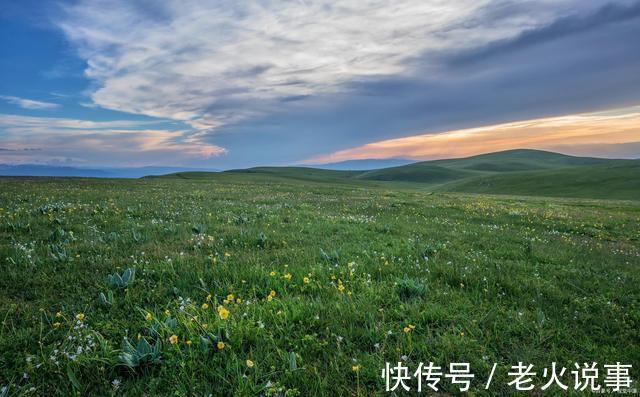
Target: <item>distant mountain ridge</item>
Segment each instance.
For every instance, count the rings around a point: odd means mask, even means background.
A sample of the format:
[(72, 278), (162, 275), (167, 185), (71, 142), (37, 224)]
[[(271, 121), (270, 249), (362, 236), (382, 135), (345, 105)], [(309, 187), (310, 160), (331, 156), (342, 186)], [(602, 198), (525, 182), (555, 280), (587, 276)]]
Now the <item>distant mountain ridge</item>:
[(417, 160), (398, 158), (393, 158), (389, 159), (368, 159), (348, 160), (339, 162), (319, 164), (310, 164), (308, 167), (331, 170), (359, 171), (366, 170), (370, 170), (386, 168), (400, 166), (415, 163)]
[(32, 164), (22, 164), (16, 165), (4, 164), (0, 164), (0, 176), (37, 176), (60, 177), (84, 177), (107, 178), (138, 178), (151, 175), (161, 175), (178, 172), (190, 172), (194, 171), (207, 172), (216, 172), (219, 170), (182, 167), (158, 167), (154, 166), (123, 168), (106, 168), (102, 169), (96, 168), (86, 168), (67, 166), (63, 166)]

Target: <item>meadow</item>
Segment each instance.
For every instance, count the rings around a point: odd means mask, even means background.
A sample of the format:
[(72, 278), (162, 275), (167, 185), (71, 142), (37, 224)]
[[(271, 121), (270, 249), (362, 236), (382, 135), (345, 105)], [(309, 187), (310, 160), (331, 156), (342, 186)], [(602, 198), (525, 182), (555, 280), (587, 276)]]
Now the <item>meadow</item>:
[[(356, 396), (387, 395), (381, 373), (386, 364), (401, 361), (414, 368), (419, 363), (469, 362), (474, 374), (470, 395), (502, 395), (515, 393), (507, 373), (518, 361), (536, 365), (535, 384), (545, 383), (540, 370), (555, 361), (571, 370), (575, 362), (631, 363), (635, 380), (640, 362), (640, 201), (627, 201), (479, 195), (428, 190), (368, 181), (307, 181), (253, 174), (225, 173), (201, 178), (195, 175), (129, 180), (66, 178), (0, 178), (0, 388), (1, 396), (35, 395), (268, 396)], [(457, 387), (444, 379), (438, 384), (441, 395), (459, 394)], [(484, 388), (494, 362), (498, 365), (489, 390)]]

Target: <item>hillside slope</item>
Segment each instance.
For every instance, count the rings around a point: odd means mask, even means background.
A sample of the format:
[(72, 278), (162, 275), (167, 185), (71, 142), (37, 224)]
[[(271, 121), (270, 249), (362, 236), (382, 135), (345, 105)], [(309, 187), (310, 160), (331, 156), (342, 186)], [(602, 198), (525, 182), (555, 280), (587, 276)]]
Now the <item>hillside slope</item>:
[(434, 165), (429, 161), (402, 166), (364, 172), (353, 177), (358, 179), (382, 181), (393, 181), (414, 182), (434, 184), (441, 184), (477, 175), (474, 172)]
[(634, 200), (640, 200), (640, 162), (618, 160), (612, 163), (533, 171), (504, 173), (472, 178), (444, 185), (437, 190), (443, 191), (494, 194), (524, 195), (537, 196), (588, 198)]
[(608, 163), (615, 160), (601, 158), (581, 157), (571, 156), (553, 152), (539, 150), (525, 149), (517, 149), (478, 155), (464, 158), (430, 161), (428, 163), (450, 168), (479, 171), (492, 172), (507, 172), (549, 169), (563, 167), (570, 167)]
[[(217, 178), (233, 175), (244, 175), (248, 178), (273, 178), (280, 180), (320, 183), (377, 185), (395, 181), (397, 186), (441, 191), (475, 193), (587, 198), (640, 200), (640, 160), (621, 160), (570, 156), (546, 151), (519, 149), (462, 158), (419, 162), (401, 166), (365, 171), (341, 171), (302, 167), (260, 167), (228, 171), (210, 176)], [(208, 175), (202, 173), (178, 174), (182, 178), (200, 178)]]
[(307, 167), (255, 167), (253, 168), (232, 170), (224, 171), (227, 173), (260, 174), (299, 180), (332, 181), (343, 180), (358, 176), (363, 171), (352, 171), (330, 170)]
[(565, 167), (570, 167), (608, 163), (615, 160), (606, 159), (570, 156), (552, 152), (526, 149), (518, 149), (479, 155), (463, 158), (441, 160), (425, 161), (402, 166), (382, 169), (368, 172), (358, 175), (358, 179), (367, 179), (393, 181), (404, 181), (430, 183), (446, 183), (465, 178), (494, 173), (541, 170)]
[(310, 167), (318, 169), (332, 170), (351, 171), (373, 170), (406, 165), (417, 162), (413, 160), (398, 158), (392, 158), (390, 159), (368, 159), (348, 160), (334, 163), (314, 164), (305, 165), (305, 167)]

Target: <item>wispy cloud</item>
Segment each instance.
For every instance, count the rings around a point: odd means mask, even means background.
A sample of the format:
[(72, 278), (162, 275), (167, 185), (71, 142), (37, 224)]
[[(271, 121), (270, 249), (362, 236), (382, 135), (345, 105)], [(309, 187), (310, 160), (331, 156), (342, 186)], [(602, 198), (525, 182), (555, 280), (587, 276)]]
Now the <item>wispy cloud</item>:
[[(16, 115), (0, 114), (0, 139), (4, 150), (0, 154), (0, 162), (19, 163), (57, 161), (86, 165), (119, 165), (123, 166), (166, 165), (188, 165), (224, 154), (226, 150), (218, 146), (203, 142), (189, 130), (169, 130), (149, 127), (158, 122), (121, 120), (111, 121), (93, 121), (62, 118), (31, 117)], [(24, 150), (27, 146), (41, 148), (37, 152)]]
[(0, 127), (8, 131), (23, 132), (29, 134), (33, 134), (44, 131), (55, 132), (67, 132), (71, 130), (109, 130), (126, 128), (131, 129), (151, 125), (158, 124), (160, 121), (115, 120), (109, 121), (96, 121), (66, 118), (29, 116), (6, 114), (0, 114)]
[(527, 2), (527, 7), (520, 7), (514, 2), (422, 0), (387, 1), (379, 0), (354, 0), (337, 3), (315, 0), (283, 2), (273, 1), (227, 1), (223, 0), (167, 2), (151, 6), (145, 1), (118, 0), (114, 1), (82, 0), (68, 7), (59, 25), (87, 61), (86, 75), (100, 84), (92, 94), (93, 102), (105, 108), (189, 122), (196, 129), (212, 129), (254, 116), (278, 111), (283, 103), (304, 99), (315, 95), (339, 92), (348, 88), (346, 84), (359, 79), (412, 73), (412, 61), (418, 57), (434, 60), (428, 65), (422, 64), (420, 74), (436, 73), (438, 54), (482, 46), (494, 41), (513, 37), (524, 31), (549, 23), (579, 4), (583, 9), (600, 5), (600, 0), (587, 5), (577, 0), (564, 0), (552, 3), (543, 0)]
[(9, 103), (20, 107), (26, 109), (30, 109), (47, 110), (54, 109), (60, 107), (60, 105), (55, 103), (33, 100), (14, 96), (10, 96), (0, 95), (0, 99), (1, 99)]
[(553, 150), (576, 155), (602, 155), (610, 157), (640, 158), (640, 106), (613, 111), (590, 113), (531, 120), (437, 133), (424, 134), (402, 138), (380, 141), (314, 158), (307, 160), (312, 163), (321, 163), (354, 159), (389, 158), (435, 159), (462, 157), (489, 152), (519, 148), (527, 148)]

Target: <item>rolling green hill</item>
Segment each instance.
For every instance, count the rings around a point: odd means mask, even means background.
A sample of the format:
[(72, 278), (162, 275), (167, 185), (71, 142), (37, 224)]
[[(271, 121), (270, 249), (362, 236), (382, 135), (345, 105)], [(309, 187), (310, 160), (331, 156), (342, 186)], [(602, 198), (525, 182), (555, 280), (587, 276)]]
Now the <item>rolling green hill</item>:
[(478, 155), (470, 157), (457, 159), (438, 160), (427, 162), (428, 163), (450, 168), (491, 172), (503, 172), (524, 171), (548, 169), (563, 167), (572, 167), (586, 165), (591, 165), (607, 163), (613, 161), (609, 159), (571, 156), (548, 151), (525, 149), (512, 150)]
[(549, 169), (545, 170), (504, 173), (472, 178), (443, 185), (439, 190), (457, 192), (518, 195), (583, 198), (616, 199), (640, 200), (640, 161), (626, 161), (622, 161), (577, 167)]
[(434, 184), (439, 184), (453, 181), (474, 176), (476, 173), (463, 170), (436, 165), (434, 165), (430, 162), (421, 162), (398, 167), (387, 168), (379, 170), (367, 171), (354, 176), (356, 179), (383, 181), (392, 181), (415, 182)]
[(607, 159), (569, 156), (557, 153), (535, 150), (520, 149), (486, 154), (465, 158), (419, 162), (403, 166), (365, 172), (354, 177), (360, 179), (387, 181), (419, 182), (434, 185), (434, 190), (457, 192), (562, 197), (640, 200), (640, 161)]
[(247, 178), (269, 178), (275, 181), (301, 181), (317, 183), (352, 184), (367, 186), (392, 183), (396, 186), (440, 191), (474, 193), (609, 199), (640, 200), (640, 160), (620, 160), (570, 156), (541, 150), (517, 149), (462, 158), (419, 162), (401, 166), (365, 171), (342, 171), (300, 167), (260, 167), (227, 171), (222, 173), (179, 173), (172, 176), (188, 179), (207, 178), (221, 178), (243, 175)]
[(465, 158), (427, 161), (401, 166), (372, 171), (358, 175), (357, 178), (364, 179), (437, 183), (446, 183), (465, 178), (496, 173), (541, 170), (608, 163), (616, 160), (569, 156), (557, 153), (545, 151), (524, 149), (517, 149), (474, 156)]
[(271, 175), (299, 179), (341, 179), (354, 177), (362, 173), (362, 171), (352, 171), (330, 170), (307, 167), (253, 167), (255, 168), (233, 170), (225, 171), (231, 173), (267, 174)]

